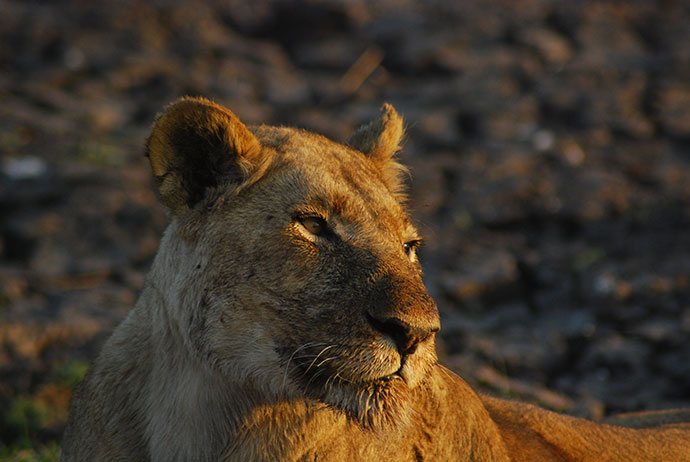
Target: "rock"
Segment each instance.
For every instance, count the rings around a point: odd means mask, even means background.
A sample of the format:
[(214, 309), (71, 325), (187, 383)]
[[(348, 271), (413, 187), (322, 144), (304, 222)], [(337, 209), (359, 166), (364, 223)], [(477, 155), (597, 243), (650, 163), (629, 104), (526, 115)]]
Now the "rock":
[(571, 59), (573, 52), (569, 42), (559, 34), (554, 31), (544, 28), (529, 28), (526, 30), (522, 30), (519, 39), (526, 45), (534, 48), (544, 60), (550, 64), (563, 65)]
[(675, 137), (687, 138), (690, 137), (690, 84), (686, 81), (682, 82), (676, 81), (667, 81), (662, 87), (659, 93), (658, 101), (652, 103), (656, 106), (659, 113), (659, 119), (664, 131)]

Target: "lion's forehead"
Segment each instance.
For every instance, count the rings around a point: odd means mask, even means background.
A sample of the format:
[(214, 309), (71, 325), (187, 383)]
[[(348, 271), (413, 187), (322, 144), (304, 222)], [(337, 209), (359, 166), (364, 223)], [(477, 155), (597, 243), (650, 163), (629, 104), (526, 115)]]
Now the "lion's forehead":
[(370, 222), (381, 231), (398, 234), (415, 234), (416, 232), (402, 206), (392, 195), (382, 180), (380, 173), (364, 154), (315, 134), (294, 129), (277, 127), (262, 127), (258, 132), (265, 144), (276, 151), (273, 161), (276, 166), (273, 184), (284, 193), (279, 195), (285, 207), (304, 207), (319, 210), (331, 217), (337, 217), (352, 223)]

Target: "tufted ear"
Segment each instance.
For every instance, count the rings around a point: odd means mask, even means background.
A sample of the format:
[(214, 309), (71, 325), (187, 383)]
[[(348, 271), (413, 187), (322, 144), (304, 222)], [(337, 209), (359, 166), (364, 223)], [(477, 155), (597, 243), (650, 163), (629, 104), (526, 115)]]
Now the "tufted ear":
[(402, 198), (403, 183), (400, 175), (407, 170), (393, 159), (400, 147), (400, 143), (404, 135), (403, 120), (389, 103), (384, 103), (380, 110), (380, 114), (378, 118), (358, 128), (348, 139), (347, 144), (367, 155), (381, 171), (385, 182), (392, 192)]
[(174, 212), (190, 208), (203, 199), (207, 189), (226, 182), (240, 183), (258, 166), (261, 144), (242, 122), (229, 110), (206, 99), (185, 97), (167, 106), (164, 112), (158, 116), (146, 144), (146, 151), (158, 188), (161, 201)]

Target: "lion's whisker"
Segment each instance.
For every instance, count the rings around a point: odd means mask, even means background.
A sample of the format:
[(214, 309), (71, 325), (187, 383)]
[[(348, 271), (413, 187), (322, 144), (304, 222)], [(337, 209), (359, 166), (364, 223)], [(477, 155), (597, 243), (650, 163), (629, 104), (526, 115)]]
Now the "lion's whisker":
[[(312, 378), (310, 378), (305, 386), (305, 392), (306, 394), (306, 390), (312, 382), (313, 381), (321, 375), (327, 372), (324, 370), (317, 370), (317, 372), (310, 377)], [(328, 359), (332, 359), (334, 358), (330, 358)], [(306, 376), (306, 371), (305, 374)]]
[(307, 374), (314, 364), (322, 354), (334, 346), (332, 345), (328, 345), (319, 352), (305, 371), (305, 374)]
[(318, 368), (322, 366), (322, 365), (328, 361), (335, 359), (337, 357), (328, 357), (321, 361), (316, 367)]
[(289, 365), (296, 353), (304, 349), (312, 346), (316, 346), (324, 343), (320, 342), (307, 342), (301, 346), (296, 349), (289, 357), (285, 367), (285, 371), (282, 382), (281, 387), (282, 390), (285, 390), (287, 382), (288, 375), (290, 370)]

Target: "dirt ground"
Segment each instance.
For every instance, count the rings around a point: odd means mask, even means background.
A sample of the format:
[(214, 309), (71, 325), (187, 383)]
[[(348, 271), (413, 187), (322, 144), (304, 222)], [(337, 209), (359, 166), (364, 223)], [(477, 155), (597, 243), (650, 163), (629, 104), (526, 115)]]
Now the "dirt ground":
[(106, 337), (134, 303), (167, 220), (154, 195), (142, 145), (156, 112), (180, 95), (203, 95), (229, 106), (244, 122), (297, 125), (343, 141), (357, 125), (373, 117), (384, 100), (392, 103), (407, 120), (408, 135), (401, 158), (411, 169), (411, 211), (427, 240), (421, 254), (428, 287), (439, 303), (443, 324), (438, 347), (442, 360), (480, 390), (531, 401), (559, 411), (595, 418), (615, 412), (690, 405), (690, 3), (683, 1), (627, 1), (483, 0), (414, 2), (405, 0), (279, 1), (129, 1), (105, 2), (0, 0), (0, 435), (0, 457), (31, 457), (30, 446), (43, 448), (37, 457), (54, 458), (71, 390)]

